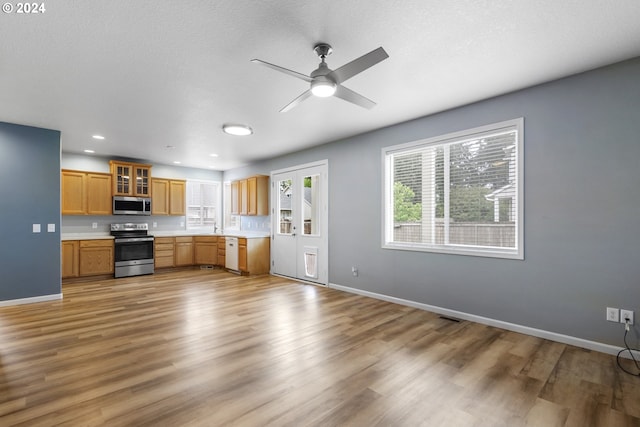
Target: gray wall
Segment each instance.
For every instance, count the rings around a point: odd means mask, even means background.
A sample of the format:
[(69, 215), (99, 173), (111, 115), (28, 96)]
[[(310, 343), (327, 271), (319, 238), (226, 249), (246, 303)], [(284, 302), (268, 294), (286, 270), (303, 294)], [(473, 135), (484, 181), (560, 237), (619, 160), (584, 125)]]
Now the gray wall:
[[(638, 251), (640, 232), (640, 57), (632, 60), (336, 142), (239, 169), (225, 172), (225, 180), (323, 159), (329, 159), (329, 263), (331, 283), (607, 344), (621, 345), (623, 326), (605, 321), (605, 306), (633, 309), (640, 316), (640, 258)], [(524, 116), (525, 212), (525, 261), (381, 249), (381, 147), (444, 134)], [(356, 277), (351, 276), (351, 266), (357, 266), (360, 274)]]
[[(59, 294), (61, 293), (60, 234), (60, 131), (55, 131), (0, 122), (0, 201), (2, 214), (0, 225), (0, 301)], [(32, 224), (41, 224), (41, 233), (32, 233)], [(47, 224), (55, 224), (55, 232), (51, 233), (47, 232)]]

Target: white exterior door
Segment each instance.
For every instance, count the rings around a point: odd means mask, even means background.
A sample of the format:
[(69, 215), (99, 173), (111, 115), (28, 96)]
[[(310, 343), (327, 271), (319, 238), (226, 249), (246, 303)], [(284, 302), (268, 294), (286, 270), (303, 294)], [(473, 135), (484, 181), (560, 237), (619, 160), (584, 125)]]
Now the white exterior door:
[(272, 193), (272, 228), (271, 273), (328, 285), (328, 227), (327, 208), (328, 190), (327, 161), (301, 166), (286, 170), (271, 172)]

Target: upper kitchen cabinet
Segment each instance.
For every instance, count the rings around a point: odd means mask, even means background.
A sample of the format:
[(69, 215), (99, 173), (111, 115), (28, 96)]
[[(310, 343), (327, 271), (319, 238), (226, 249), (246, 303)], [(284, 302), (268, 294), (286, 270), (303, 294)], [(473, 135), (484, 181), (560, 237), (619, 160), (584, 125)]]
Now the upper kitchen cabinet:
[(232, 182), (231, 183), (231, 214), (236, 215), (240, 214), (240, 208), (239, 187), (239, 183), (238, 181), (234, 181)]
[(112, 211), (111, 202), (111, 175), (100, 173), (66, 170), (61, 170), (62, 196), (62, 215), (110, 215)]
[(151, 165), (145, 164), (130, 163), (115, 161), (110, 161), (111, 172), (113, 179), (113, 195), (124, 196), (151, 197)]
[(268, 196), (269, 176), (259, 175), (236, 181), (231, 183), (231, 214), (248, 215), (257, 215), (264, 216), (269, 214), (268, 209)]
[(178, 180), (158, 178), (153, 178), (151, 181), (153, 196), (152, 211), (153, 215), (174, 215), (185, 216), (186, 181), (182, 180)]
[(73, 215), (82, 215), (86, 214), (86, 172), (62, 170), (61, 173), (62, 202), (62, 214)]
[(269, 177), (260, 175), (261, 176), (254, 176), (247, 179), (247, 190), (248, 194), (247, 211), (247, 215), (259, 215), (263, 216), (269, 214), (268, 209), (268, 195)]

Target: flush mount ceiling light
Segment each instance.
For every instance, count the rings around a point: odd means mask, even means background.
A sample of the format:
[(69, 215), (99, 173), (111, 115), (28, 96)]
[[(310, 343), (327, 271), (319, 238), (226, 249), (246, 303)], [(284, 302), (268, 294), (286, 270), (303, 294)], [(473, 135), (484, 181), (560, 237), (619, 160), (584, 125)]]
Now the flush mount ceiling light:
[(104, 140), (105, 138), (104, 136), (98, 135), (93, 135), (92, 138), (95, 139), (100, 140)]
[(224, 132), (230, 135), (240, 136), (244, 136), (251, 135), (253, 132), (249, 126), (240, 124), (224, 124), (222, 128)]

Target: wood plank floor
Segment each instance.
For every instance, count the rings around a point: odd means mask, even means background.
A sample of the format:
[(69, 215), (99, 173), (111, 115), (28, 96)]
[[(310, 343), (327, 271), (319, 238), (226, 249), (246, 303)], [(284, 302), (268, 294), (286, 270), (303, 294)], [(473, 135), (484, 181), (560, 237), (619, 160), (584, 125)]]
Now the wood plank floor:
[(640, 378), (622, 373), (611, 356), (466, 321), (453, 322), (424, 311), (271, 276), (241, 277), (218, 270), (206, 271), (192, 269), (139, 277), (63, 284), (64, 300), (0, 308), (0, 425), (5, 426), (376, 426), (640, 426)]

